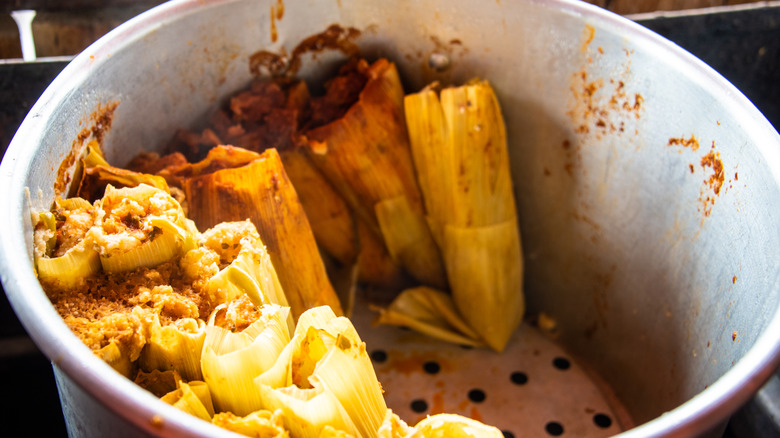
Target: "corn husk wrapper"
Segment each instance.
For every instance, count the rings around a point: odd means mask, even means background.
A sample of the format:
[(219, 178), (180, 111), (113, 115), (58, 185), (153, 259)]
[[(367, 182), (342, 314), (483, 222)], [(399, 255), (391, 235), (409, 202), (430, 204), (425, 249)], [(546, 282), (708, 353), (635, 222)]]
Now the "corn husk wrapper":
[(99, 357), (119, 373), (128, 378), (132, 376), (135, 370), (135, 366), (133, 362), (126, 352), (121, 349), (116, 341), (112, 341), (107, 345), (96, 352), (97, 356)]
[(338, 298), (329, 281), (308, 221), (296, 193), (285, 172), (278, 154), (274, 148), (260, 154), (227, 146), (218, 146), (210, 151), (206, 159), (189, 167), (172, 172), (179, 181), (189, 201), (190, 215), (200, 227), (207, 228), (222, 222), (250, 219), (255, 225), (267, 249), (295, 319), (308, 308), (324, 305), (331, 306), (337, 314), (343, 314)]
[(199, 381), (192, 381), (188, 383), (179, 380), (178, 385), (178, 389), (167, 394), (161, 398), (161, 400), (181, 410), (206, 421), (211, 421), (214, 414), (214, 410), (210, 394), (209, 388), (205, 382)]
[(438, 290), (423, 286), (405, 290), (395, 298), (388, 308), (381, 308), (377, 306), (371, 306), (372, 310), (379, 312), (379, 316), (375, 319), (374, 324), (382, 324), (404, 326), (437, 339), (461, 345), (474, 346), (480, 346), (484, 345), (477, 333), (469, 327), (460, 315), (450, 295)]
[(93, 140), (88, 143), (84, 156), (81, 161), (82, 165), (82, 171), (78, 180), (78, 187), (76, 195), (88, 200), (94, 200), (100, 198), (106, 186), (110, 184), (115, 187), (135, 187), (141, 184), (145, 184), (165, 191), (170, 192), (166, 179), (160, 176), (142, 173), (112, 166), (104, 158), (97, 141)]
[(289, 437), (289, 433), (283, 427), (282, 415), (280, 411), (272, 412), (265, 410), (260, 410), (243, 417), (237, 416), (229, 412), (224, 412), (216, 414), (212, 420), (212, 424), (239, 434), (256, 438), (285, 438)]
[(337, 429), (327, 424), (319, 433), (319, 438), (354, 438), (354, 436), (350, 434), (345, 431)]
[(152, 206), (164, 201), (173, 206), (173, 210), (161, 215), (150, 214), (137, 218), (138, 223), (135, 228), (144, 232), (143, 240), (132, 238), (136, 245), (122, 245), (117, 248), (108, 246), (119, 236), (104, 232), (101, 227), (93, 227), (90, 231), (100, 252), (100, 260), (103, 270), (107, 272), (124, 272), (143, 267), (153, 267), (168, 261), (197, 246), (198, 233), (193, 222), (186, 217), (180, 205), (167, 191), (142, 184), (131, 188), (115, 188), (109, 184), (106, 188), (105, 194), (100, 201), (98, 225), (112, 217), (114, 209), (127, 202), (135, 202), (148, 211), (154, 211)]
[[(53, 258), (52, 254), (57, 243), (57, 231), (55, 214), (49, 211), (37, 213), (34, 217), (35, 234), (45, 240), (41, 246), (34, 251), (36, 271), (39, 279), (50, 287), (60, 290), (74, 289), (83, 283), (84, 279), (101, 271), (99, 254), (93, 247), (93, 239), (88, 235), (80, 236), (80, 241), (61, 255)], [(70, 198), (65, 200), (57, 199), (55, 205), (56, 210), (81, 211), (94, 211), (92, 204), (81, 198)]]
[(404, 438), (423, 437), (414, 427), (409, 426), (396, 414), (392, 412), (392, 410), (388, 409), (383, 421), (377, 432), (379, 438)]
[[(231, 301), (237, 297), (245, 294), (257, 307), (267, 304), (274, 304), (284, 307), (289, 307), (288, 302), (270, 257), (253, 224), (247, 221), (249, 233), (241, 239), (238, 253), (228, 266), (222, 269), (207, 282), (206, 291), (213, 305), (218, 305)], [(205, 233), (226, 227), (230, 227), (232, 223), (223, 223), (217, 225)], [(289, 330), (293, 331), (294, 325), (291, 315), (288, 319)], [(220, 248), (214, 249), (224, 258), (224, 251)]]
[(58, 257), (36, 256), (35, 262), (38, 277), (40, 281), (58, 290), (68, 290), (76, 288), (83, 283), (84, 279), (100, 272), (102, 268), (99, 254), (92, 246), (93, 239), (85, 238), (75, 246), (71, 248), (63, 255)]
[[(396, 290), (408, 281), (403, 270), (394, 262), (383, 241), (375, 232), (371, 232), (369, 225), (362, 219), (355, 216), (349, 206), (320, 171), (300, 149), (288, 149), (279, 152), (286, 171), (297, 192), (318, 244), (325, 252), (337, 260), (342, 268), (350, 269), (357, 264), (358, 279), (360, 283), (373, 285), (382, 288)], [(342, 306), (347, 308), (346, 302), (353, 297), (340, 295)]]
[(415, 282), (390, 256), (382, 239), (375, 234), (364, 221), (358, 221), (357, 228), (360, 244), (360, 251), (357, 262), (358, 280), (361, 284), (369, 284), (394, 293)]
[(494, 92), (486, 81), (474, 81), (462, 87), (443, 89), (439, 97), (431, 87), (405, 98), (406, 117), (415, 164), (426, 204), (428, 218), (434, 237), (441, 247), (454, 302), (466, 321), (491, 348), (501, 352), (525, 313), (522, 290), (523, 264), (503, 118)]
[(308, 156), (298, 149), (279, 150), (280, 158), (300, 200), (309, 222), (316, 240), (322, 249), (344, 266), (353, 264), (357, 258), (359, 250), (359, 244), (355, 230), (356, 224), (348, 205), (317, 168), (311, 162)]
[(261, 317), (242, 332), (233, 333), (214, 324), (214, 313), (211, 317), (206, 329), (206, 337), (201, 359), (201, 364), (204, 380), (209, 386), (214, 404), (218, 411), (230, 411), (237, 415), (242, 416), (263, 408), (262, 399), (253, 382), (255, 378), (265, 372), (274, 365), (278, 357), (290, 340), (287, 322), (289, 308), (266, 304), (262, 309)]
[(337, 317), (326, 306), (312, 309), (301, 315), (292, 341), (280, 357), (280, 363), (287, 376), (286, 386), (274, 387), (260, 378), (255, 381), (262, 394), (267, 409), (280, 409), (284, 413), (285, 425), (293, 437), (318, 437), (327, 426), (354, 436), (374, 437), (385, 415), (386, 407), (381, 388), (363, 343), (349, 320), (342, 317)]
[(145, 371), (158, 370), (163, 371), (174, 370), (186, 381), (202, 380), (201, 363), (201, 354), (206, 334), (206, 324), (201, 320), (186, 318), (179, 319), (173, 324), (162, 326), (158, 317), (150, 328), (150, 338), (141, 353), (138, 364)]
[[(414, 263), (407, 257), (400, 257), (395, 260), (413, 276), (428, 285), (444, 288), (447, 281), (441, 256), (426, 227), (420, 191), (416, 181), (403, 114), (403, 90), (395, 65), (381, 58), (367, 69), (368, 80), (357, 101), (343, 117), (323, 126), (307, 131), (309, 142), (309, 154), (312, 160), (360, 217), (373, 231), (382, 236), (392, 256), (415, 253)], [(393, 221), (380, 222), (379, 216), (392, 217)], [(406, 246), (409, 240), (417, 243), (412, 249)], [(399, 241), (398, 236), (410, 236)]]
[(156, 369), (149, 372), (141, 370), (138, 371), (133, 382), (160, 398), (169, 393), (178, 389), (178, 385), (181, 380), (181, 376), (174, 370), (161, 371)]
[(415, 425), (415, 429), (424, 437), (429, 438), (502, 438), (505, 437), (500, 430), (494, 427), (486, 425), (478, 421), (469, 418), (454, 414), (437, 414), (427, 417)]

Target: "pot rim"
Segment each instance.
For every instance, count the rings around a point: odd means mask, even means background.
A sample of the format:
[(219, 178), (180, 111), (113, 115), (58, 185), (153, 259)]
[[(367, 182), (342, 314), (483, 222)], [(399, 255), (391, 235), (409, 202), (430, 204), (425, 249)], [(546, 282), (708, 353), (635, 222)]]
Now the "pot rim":
[[(46, 356), (73, 381), (110, 410), (150, 433), (165, 436), (180, 434), (236, 436), (231, 433), (202, 421), (193, 421), (191, 416), (161, 401), (119, 374), (90, 351), (66, 326), (41, 288), (30, 263), (20, 263), (7, 257), (0, 257), (0, 276), (10, 303), (30, 336)], [(26, 117), (11, 142), (0, 165), (0, 184), (7, 189), (0, 191), (0, 203), (5, 213), (0, 216), (0, 228), (11, 231), (0, 236), (0, 250), (4, 254), (17, 254), (26, 244), (24, 231), (30, 194), (19, 176), (25, 173), (37, 152), (29, 144), (39, 144), (53, 110), (67, 98), (71, 90), (110, 59), (110, 55), (178, 17), (225, 2), (218, 0), (172, 0), (147, 11), (117, 27), (74, 58), (43, 93)], [(745, 355), (728, 371), (710, 386), (686, 402), (666, 413), (619, 435), (624, 438), (651, 436), (689, 436), (703, 433), (723, 423), (768, 380), (780, 363), (780, 308)], [(575, 0), (528, 0), (545, 7), (584, 17), (592, 24), (613, 29), (645, 48), (675, 59), (687, 75), (693, 75), (708, 88), (720, 93), (728, 100), (743, 127), (763, 140), (755, 145), (766, 159), (776, 182), (780, 186), (780, 136), (752, 103), (728, 81), (702, 61), (659, 35), (626, 18), (587, 3)]]

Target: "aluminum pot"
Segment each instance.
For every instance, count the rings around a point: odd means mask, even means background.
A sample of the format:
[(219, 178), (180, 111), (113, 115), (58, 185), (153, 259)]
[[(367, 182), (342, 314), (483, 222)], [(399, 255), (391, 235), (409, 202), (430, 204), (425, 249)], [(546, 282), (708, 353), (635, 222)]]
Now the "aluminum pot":
[[(780, 361), (780, 137), (755, 107), (722, 77), (680, 48), (632, 22), (585, 3), (562, 0), (475, 2), (456, 0), (365, 2), (357, 0), (296, 1), (192, 0), (166, 3), (124, 24), (80, 54), (45, 91), (16, 134), (2, 162), (0, 275), (10, 302), (32, 338), (53, 363), (66, 419), (71, 436), (215, 436), (227, 433), (175, 410), (112, 371), (70, 333), (37, 283), (32, 264), (30, 209), (48, 206), (53, 201), (55, 180), (66, 178), (73, 169), (60, 165), (81, 149), (89, 136), (100, 133), (109, 161), (122, 164), (141, 150), (165, 144), (179, 127), (195, 127), (221, 99), (247, 85), (252, 78), (247, 59), (261, 49), (286, 54), (304, 38), (335, 23), (361, 31), (354, 41), (367, 57), (387, 56), (397, 62), (406, 86), (413, 91), (432, 80), (458, 84), (476, 75), (492, 81), (505, 112), (525, 258), (529, 314), (544, 312), (557, 322), (558, 341), (608, 384), (639, 426), (623, 433), (624, 437), (717, 435), (720, 426), (769, 378)], [(339, 55), (318, 54), (305, 62), (300, 74), (309, 80), (331, 71)], [(94, 114), (117, 103), (110, 130)]]

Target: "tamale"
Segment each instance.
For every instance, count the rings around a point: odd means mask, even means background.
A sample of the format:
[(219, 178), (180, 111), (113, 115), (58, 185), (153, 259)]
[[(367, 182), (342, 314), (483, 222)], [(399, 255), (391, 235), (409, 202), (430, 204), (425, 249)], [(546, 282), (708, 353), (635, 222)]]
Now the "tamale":
[[(390, 253), (400, 265), (419, 281), (431, 286), (445, 288), (447, 281), (440, 253), (425, 222), (420, 191), (416, 181), (403, 113), (403, 90), (395, 65), (381, 58), (369, 67), (363, 60), (356, 68), (364, 70), (367, 81), (357, 100), (342, 117), (325, 124), (306, 131), (309, 154), (312, 160), (360, 217), (376, 232), (383, 237)], [(384, 217), (392, 220), (380, 221)]]
[(379, 438), (420, 438), (421, 436), (415, 428), (411, 427), (396, 414), (392, 410), (388, 409), (382, 423), (377, 432)]
[(414, 428), (418, 431), (420, 435), (427, 438), (503, 438), (504, 434), (498, 429), (469, 418), (453, 414), (437, 414), (427, 417), (416, 424)]
[(163, 177), (147, 173), (143, 173), (112, 166), (106, 161), (102, 154), (98, 143), (93, 140), (87, 146), (84, 157), (81, 161), (81, 170), (78, 182), (76, 196), (92, 201), (102, 197), (106, 187), (110, 184), (115, 187), (133, 187), (144, 184), (170, 192), (168, 185)]
[(303, 207), (317, 242), (326, 252), (338, 260), (342, 265), (347, 266), (353, 264), (357, 258), (359, 249), (359, 244), (355, 230), (356, 226), (355, 220), (348, 206), (323, 175), (299, 149), (288, 149), (278, 151), (284, 168), (292, 183)]
[(374, 323), (403, 326), (444, 341), (467, 346), (479, 346), (483, 345), (477, 333), (472, 330), (460, 316), (450, 295), (427, 287), (423, 286), (405, 290), (395, 298), (391, 304), (386, 308), (371, 305), (371, 309), (380, 312)]
[[(224, 222), (216, 225), (203, 233), (201, 244), (218, 254), (221, 263), (230, 263), (207, 281), (205, 288), (209, 299), (216, 305), (230, 301), (242, 294), (246, 294), (257, 307), (266, 304), (276, 304), (288, 308), (288, 303), (269, 255), (264, 246), (254, 225), (249, 220), (240, 222)], [(291, 317), (288, 325), (293, 329)]]
[(289, 438), (289, 435), (283, 426), (281, 411), (273, 412), (265, 410), (260, 410), (251, 413), (247, 416), (241, 417), (228, 412), (217, 413), (211, 420), (213, 424), (227, 430), (253, 438)]
[[(286, 321), (289, 309), (275, 305), (264, 305), (259, 310), (259, 317), (245, 328), (233, 326), (221, 327), (217, 318), (221, 312), (230, 312), (229, 306), (213, 312), (206, 329), (206, 337), (201, 358), (201, 364), (204, 380), (209, 386), (215, 407), (220, 411), (228, 411), (242, 416), (263, 408), (262, 400), (253, 383), (254, 379), (272, 367), (276, 362), (279, 355), (288, 344), (290, 339)], [(238, 330), (233, 333), (232, 328)]]
[(349, 320), (343, 317), (338, 317), (327, 307), (323, 306), (309, 310), (301, 316), (293, 338), (279, 359), (287, 364), (288, 386), (274, 388), (260, 379), (255, 380), (267, 409), (281, 409), (284, 414), (285, 425), (294, 437), (318, 437), (326, 425), (354, 436), (375, 437), (387, 409), (379, 383), (363, 343)]
[(178, 384), (182, 377), (175, 371), (173, 370), (162, 371), (158, 370), (154, 370), (147, 372), (139, 370), (134, 379), (134, 383), (145, 389), (158, 397), (162, 397), (178, 388)]
[(496, 96), (487, 81), (474, 81), (464, 86), (442, 90), (439, 96), (431, 86), (405, 98), (406, 117), (414, 160), (425, 201), (429, 224), (441, 248), (454, 301), (464, 318), (491, 348), (501, 352), (523, 318), (524, 300), (522, 291), (523, 267), (520, 237), (516, 214), (504, 123)]
[(101, 269), (99, 253), (93, 247), (93, 239), (88, 232), (95, 223), (97, 212), (93, 205), (81, 198), (71, 198), (64, 200), (57, 198), (52, 212), (43, 212), (35, 214), (34, 223), (36, 241), (34, 253), (36, 269), (39, 279), (51, 288), (59, 290), (67, 290), (81, 285), (86, 278), (98, 273)]
[(162, 401), (172, 405), (181, 410), (206, 421), (211, 421), (214, 414), (214, 410), (208, 386), (203, 381), (195, 381), (187, 383), (179, 380), (177, 389), (161, 397)]
[(270, 149), (261, 154), (227, 146), (220, 146), (211, 150), (204, 161), (171, 171), (171, 177), (178, 180), (189, 201), (190, 215), (200, 228), (207, 228), (222, 222), (249, 219), (254, 223), (271, 258), (295, 319), (308, 308), (328, 304), (338, 315), (343, 313), (338, 298), (329, 281), (308, 221), (294, 189), (287, 176), (276, 150)]
[(99, 203), (96, 224), (89, 232), (100, 252), (100, 260), (104, 270), (108, 272), (119, 272), (128, 271), (141, 267), (152, 267), (167, 261), (195, 247), (198, 234), (192, 221), (187, 219), (180, 205), (166, 191), (143, 184), (133, 187), (115, 189), (110, 183)]
[(148, 371), (157, 370), (163, 371), (174, 370), (186, 381), (197, 380), (202, 380), (202, 376), (200, 363), (201, 359), (201, 353), (206, 334), (204, 321), (190, 318), (183, 318), (163, 327), (157, 317), (155, 322), (150, 328), (150, 336), (138, 360), (141, 368)]

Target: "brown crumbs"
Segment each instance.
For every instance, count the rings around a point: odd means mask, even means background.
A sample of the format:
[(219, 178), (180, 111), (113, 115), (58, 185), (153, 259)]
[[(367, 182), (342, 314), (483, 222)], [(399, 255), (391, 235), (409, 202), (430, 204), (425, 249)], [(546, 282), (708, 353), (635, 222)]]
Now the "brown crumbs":
[(711, 189), (715, 196), (718, 196), (724, 183), (724, 173), (723, 164), (720, 158), (720, 154), (712, 150), (700, 160), (702, 168), (710, 167), (713, 171), (709, 178), (704, 181), (707, 186)]
[(684, 147), (689, 148), (693, 151), (698, 150), (699, 146), (699, 142), (692, 133), (689, 139), (685, 139), (684, 137), (676, 138), (670, 138), (668, 142), (668, 146), (680, 146)]

